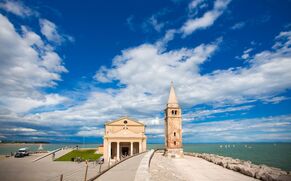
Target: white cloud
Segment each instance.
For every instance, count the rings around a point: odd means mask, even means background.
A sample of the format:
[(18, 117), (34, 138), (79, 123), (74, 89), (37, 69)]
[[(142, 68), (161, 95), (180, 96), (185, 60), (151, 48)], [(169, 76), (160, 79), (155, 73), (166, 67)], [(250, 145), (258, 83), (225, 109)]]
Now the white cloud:
[[(184, 142), (218, 142), (231, 141), (229, 142), (244, 141), (248, 142), (257, 141), (276, 141), (280, 140), (287, 141), (291, 141), (291, 133), (283, 133), (291, 128), (291, 115), (285, 115), (283, 116), (265, 117), (259, 118), (243, 119), (225, 120), (210, 122), (204, 122), (192, 124), (188, 124), (183, 128)], [(195, 139), (199, 137), (199, 140)]]
[(46, 131), (40, 131), (34, 128), (29, 127), (29, 125), (25, 125), (28, 127), (26, 127), (11, 125), (7, 127), (7, 124), (4, 124), (0, 129), (1, 134), (5, 136), (5, 137), (10, 139), (14, 136), (17, 135), (21, 137), (26, 136), (42, 136), (47, 134)]
[(148, 19), (148, 23), (152, 26), (155, 31), (160, 32), (165, 25), (165, 23), (159, 22), (158, 21), (157, 17), (156, 16), (152, 16)]
[(44, 68), (45, 67), (48, 71), (53, 72), (59, 73), (64, 72), (68, 72), (66, 68), (62, 65), (62, 61), (58, 54), (56, 52), (48, 51), (46, 52), (45, 52), (43, 56), (43, 60), (41, 64)]
[(39, 23), (40, 23), (41, 31), (42, 34), (49, 40), (57, 43), (61, 43), (62, 42), (62, 38), (57, 31), (57, 26), (52, 22), (46, 19), (41, 19)]
[(103, 128), (93, 127), (87, 127), (85, 126), (79, 129), (81, 130), (78, 132), (77, 132), (76, 136), (80, 136), (91, 137), (103, 136), (104, 134), (104, 130)]
[(0, 84), (1, 88), (0, 93), (0, 103), (12, 111), (19, 112), (25, 112), (34, 108), (41, 106), (58, 104), (68, 99), (56, 94), (44, 94), (39, 90), (46, 87), (53, 87), (57, 84), (56, 82), (61, 80), (60, 74), (67, 71), (65, 67), (62, 65), (62, 61), (58, 54), (53, 50), (51, 46), (43, 42), (39, 35), (31, 31), (29, 31), (27, 27), (22, 26), (22, 32), (18, 33), (11, 22), (4, 16), (0, 14), (0, 60), (1, 64), (0, 71)]
[(17, 128), (13, 128), (9, 129), (10, 131), (19, 132), (36, 132), (37, 130), (30, 128), (25, 128), (19, 127)]
[(283, 96), (277, 96), (275, 97), (263, 99), (264, 102), (267, 103), (277, 104), (283, 101), (290, 99), (290, 98)]
[(134, 25), (133, 22), (134, 16), (133, 15), (129, 16), (126, 20), (126, 23), (131, 31), (135, 31)]
[(145, 124), (147, 125), (145, 126), (151, 126), (149, 127), (154, 126), (152, 127), (160, 126), (164, 124), (164, 122), (163, 118), (156, 117), (152, 117), (142, 118), (142, 117), (138, 120), (141, 122)]
[(242, 56), (240, 57), (245, 60), (250, 58), (250, 54), (249, 53), (254, 50), (251, 48), (248, 49), (244, 51)]
[[(129, 49), (123, 51), (122, 55), (116, 56), (113, 61), (113, 69), (108, 69), (106, 74), (104, 74), (104, 68), (102, 69), (102, 73), (104, 80), (119, 80), (120, 83), (139, 88), (144, 89), (151, 93), (155, 93), (156, 92), (160, 94), (169, 84), (170, 80), (180, 80), (186, 79), (190, 76), (197, 74), (199, 68), (197, 67), (201, 64), (214, 52), (217, 46), (214, 42), (213, 44), (205, 45), (203, 44), (192, 49), (188, 49), (184, 48), (178, 50), (174, 50), (166, 52), (159, 48), (162, 48), (151, 44), (143, 44), (137, 47)], [(100, 73), (98, 70), (96, 77), (101, 77)], [(152, 85), (157, 85), (161, 85), (157, 87), (152, 87)], [(160, 88), (161, 86), (165, 87), (162, 91)]]
[(156, 46), (161, 47), (161, 48), (166, 47), (168, 42), (174, 39), (174, 36), (177, 32), (177, 30), (173, 29), (169, 29), (171, 30), (167, 30), (164, 36), (165, 37), (163, 37), (159, 40), (156, 42)]
[(11, 97), (3, 98), (4, 101), (5, 99), (5, 105), (14, 111), (18, 113), (24, 113), (32, 109), (41, 107), (42, 106), (50, 106), (57, 105), (61, 103), (64, 103), (69, 100), (68, 98), (61, 96), (57, 94), (48, 94), (44, 95), (39, 95), (41, 96), (30, 98), (32, 97)]
[(146, 134), (162, 134), (164, 137), (164, 127), (158, 127), (160, 128), (154, 127), (150, 127), (146, 129)]
[(191, 2), (190, 3), (188, 6), (188, 7), (190, 10), (195, 9), (201, 4), (205, 1), (203, 0), (194, 0)]
[(40, 37), (40, 36), (35, 33), (31, 31), (29, 31), (29, 28), (25, 26), (22, 25), (21, 27), (22, 33), (22, 37), (25, 41), (26, 42), (27, 42), (29, 46), (33, 46), (34, 45), (39, 48), (44, 47), (44, 43)]
[(25, 17), (33, 15), (37, 15), (38, 13), (25, 6), (21, 1), (13, 1), (5, 0), (4, 2), (0, 2), (0, 9), (4, 9), (6, 11), (22, 17)]
[(68, 35), (64, 35), (59, 34), (57, 26), (52, 22), (46, 19), (40, 19), (39, 22), (41, 30), (41, 33), (50, 41), (55, 43), (60, 44), (65, 41), (67, 40), (73, 42), (74, 40), (74, 38)]
[(235, 30), (243, 28), (246, 24), (245, 22), (239, 22), (235, 24), (230, 28), (233, 30)]
[(247, 111), (254, 107), (255, 106), (249, 105), (245, 105), (247, 106), (242, 106), (230, 107), (215, 109), (208, 109), (198, 110), (194, 112), (187, 112), (187, 113), (183, 115), (183, 121), (189, 121), (205, 119), (213, 116), (219, 114), (224, 113), (228, 113), (242, 111)]
[[(137, 47), (124, 50), (121, 55), (115, 57), (113, 61), (113, 68), (102, 68), (102, 73), (97, 72), (96, 76), (99, 80), (114, 81), (118, 81), (127, 87), (122, 89), (112, 98), (115, 99), (122, 95), (130, 100), (139, 100), (133, 98), (143, 97), (145, 103), (141, 102), (141, 104), (146, 104), (150, 103), (160, 105), (166, 100), (166, 94), (170, 81), (173, 80), (176, 86), (178, 95), (183, 105), (193, 106), (199, 104), (205, 103), (212, 104), (239, 104), (254, 100), (270, 98), (277, 94), (282, 92), (291, 87), (291, 76), (290, 72), (291, 60), (290, 56), (291, 50), (287, 42), (282, 44), (280, 48), (269, 51), (264, 51), (253, 55), (253, 58), (248, 61), (249, 65), (246, 67), (237, 67), (224, 70), (217, 70), (209, 74), (201, 75), (199, 66), (205, 62), (213, 53), (217, 49), (217, 44), (201, 45), (192, 49), (187, 49), (183, 48), (178, 50), (164, 51), (164, 49), (150, 44), (144, 44)], [(247, 53), (252, 50), (250, 48), (244, 52)]]
[(107, 69), (105, 66), (101, 66), (97, 72), (96, 73), (94, 77), (97, 81), (104, 83), (111, 82), (111, 80), (109, 78), (108, 79), (106, 74), (108, 70)]
[(185, 36), (189, 35), (195, 31), (199, 29), (204, 29), (212, 25), (215, 21), (223, 12), (226, 8), (230, 1), (231, 0), (217, 0), (214, 2), (214, 6), (213, 9), (204, 13), (202, 17), (187, 20), (181, 28), (180, 30), (183, 34), (183, 36)]
[(276, 39), (277, 40), (275, 44), (273, 46), (274, 49), (282, 49), (288, 51), (290, 49), (291, 41), (291, 31), (283, 31), (285, 32), (280, 32), (280, 34), (276, 36), (275, 40)]
[[(141, 27), (144, 32), (148, 32), (154, 30), (157, 32), (161, 32), (162, 30), (168, 22), (166, 21), (161, 21), (162, 17), (166, 14), (168, 13), (168, 9), (165, 8), (155, 13), (149, 17), (145, 19), (143, 23), (142, 22)], [(131, 29), (133, 28), (131, 28), (133, 24), (132, 25), (133, 16), (130, 16), (127, 20), (127, 22)]]

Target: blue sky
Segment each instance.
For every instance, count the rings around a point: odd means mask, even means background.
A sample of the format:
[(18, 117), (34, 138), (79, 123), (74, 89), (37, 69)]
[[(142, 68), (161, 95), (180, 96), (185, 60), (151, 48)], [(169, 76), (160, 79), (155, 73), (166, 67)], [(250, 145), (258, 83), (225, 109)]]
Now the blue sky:
[(183, 111), (183, 138), (185, 143), (212, 142), (291, 142), (291, 31), (291, 2), (287, 0), (278, 1), (272, 0), (261, 1), (201, 0), (123, 1), (53, 1), (20, 1), (0, 0), (0, 7), (0, 136), (0, 140), (17, 140), (63, 142), (102, 142), (104, 122), (127, 116), (143, 121), (147, 126), (146, 131), (149, 143), (160, 143), (164, 141), (163, 125), (163, 113), (168, 97), (170, 82), (174, 82), (176, 93)]

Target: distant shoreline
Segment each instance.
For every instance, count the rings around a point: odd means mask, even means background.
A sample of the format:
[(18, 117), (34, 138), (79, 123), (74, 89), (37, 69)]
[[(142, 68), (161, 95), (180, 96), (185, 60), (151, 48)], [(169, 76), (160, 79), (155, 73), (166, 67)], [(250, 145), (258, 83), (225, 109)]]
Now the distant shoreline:
[(0, 147), (3, 146), (8, 146), (6, 145), (11, 146), (16, 146), (27, 145), (27, 146), (31, 145), (35, 145), (44, 144), (42, 145), (51, 144), (49, 143), (0, 143)]

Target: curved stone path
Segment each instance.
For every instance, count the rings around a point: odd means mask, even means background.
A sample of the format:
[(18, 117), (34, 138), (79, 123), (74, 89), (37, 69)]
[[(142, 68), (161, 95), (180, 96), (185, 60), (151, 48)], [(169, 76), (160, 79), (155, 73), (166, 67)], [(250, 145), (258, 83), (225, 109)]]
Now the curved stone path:
[(97, 179), (95, 180), (100, 181), (117, 181), (115, 180), (122, 181), (133, 181), (135, 178), (136, 173), (142, 159), (145, 155), (145, 153), (142, 153), (142, 154), (135, 156), (117, 165), (102, 175)]
[(220, 180), (229, 181), (257, 181), (257, 179), (252, 178), (231, 170), (229, 170), (218, 165), (212, 163), (200, 158), (185, 155), (184, 158), (178, 159), (172, 159), (162, 156), (162, 153), (155, 153), (151, 162), (150, 172), (152, 181), (168, 181), (175, 180), (182, 181), (180, 180), (187, 181), (222, 181)]

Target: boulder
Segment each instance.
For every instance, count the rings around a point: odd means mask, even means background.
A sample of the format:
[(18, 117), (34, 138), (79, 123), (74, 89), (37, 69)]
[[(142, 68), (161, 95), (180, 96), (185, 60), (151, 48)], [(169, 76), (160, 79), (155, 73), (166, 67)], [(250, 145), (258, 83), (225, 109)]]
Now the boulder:
[(248, 176), (253, 177), (255, 177), (256, 172), (258, 172), (258, 170), (250, 166), (246, 165), (240, 165), (240, 173), (241, 173)]
[(291, 179), (291, 175), (289, 174), (287, 175), (281, 175), (277, 178), (278, 180), (279, 181), (290, 181)]
[(240, 172), (241, 168), (239, 164), (236, 164), (228, 163), (226, 168), (227, 168), (234, 171)]
[(289, 176), (288, 178), (288, 174), (287, 172), (277, 168), (271, 167), (269, 167), (265, 165), (260, 165), (259, 167), (259, 171), (256, 173), (255, 178), (260, 179), (264, 181), (279, 181), (289, 179), (291, 180)]

